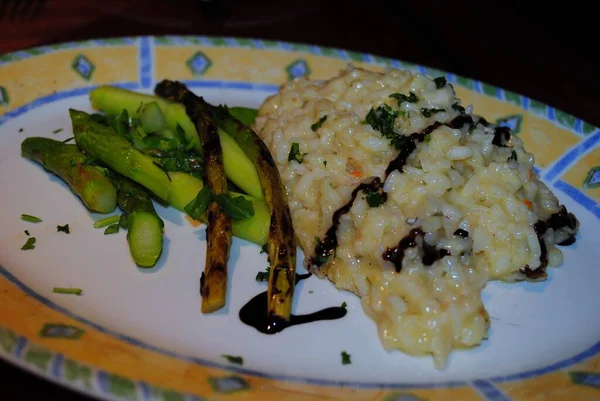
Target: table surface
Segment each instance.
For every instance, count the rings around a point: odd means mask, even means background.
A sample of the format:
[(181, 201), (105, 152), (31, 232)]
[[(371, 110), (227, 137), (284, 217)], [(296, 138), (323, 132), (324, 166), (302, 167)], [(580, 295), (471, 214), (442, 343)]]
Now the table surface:
[[(600, 127), (600, 81), (598, 77), (600, 62), (595, 43), (586, 42), (598, 38), (594, 30), (593, 12), (586, 12), (581, 2), (569, 2), (569, 8), (563, 5), (554, 7), (547, 2), (489, 1), (467, 6), (464, 2), (395, 2), (397, 6), (381, 1), (362, 2), (349, 0), (286, 2), (264, 1), (259, 5), (251, 5), (246, 1), (224, 0), (181, 1), (137, 0), (128, 1), (106, 0), (99, 2), (67, 0), (0, 0), (0, 54), (51, 43), (105, 37), (164, 34), (235, 36), (309, 43), (371, 53), (429, 66), (472, 78), (536, 99)], [(89, 399), (28, 374), (0, 360), (0, 400), (7, 401), (43, 400), (80, 401)]]

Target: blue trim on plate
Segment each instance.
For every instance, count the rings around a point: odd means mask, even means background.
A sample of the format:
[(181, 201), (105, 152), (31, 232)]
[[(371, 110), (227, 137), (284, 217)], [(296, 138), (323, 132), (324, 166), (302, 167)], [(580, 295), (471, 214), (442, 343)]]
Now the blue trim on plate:
[(511, 399), (501, 390), (488, 381), (484, 380), (474, 380), (472, 383), (473, 387), (483, 396), (486, 401), (511, 401)]
[(600, 130), (588, 137), (573, 148), (556, 161), (550, 170), (545, 174), (545, 180), (552, 181), (580, 156), (597, 145), (600, 140)]
[(58, 379), (62, 378), (62, 368), (64, 360), (64, 355), (60, 353), (54, 355), (50, 369), (50, 372), (52, 376)]
[[(344, 386), (371, 389), (445, 388), (449, 387), (470, 386), (468, 381), (454, 381), (438, 383), (397, 383), (385, 384), (301, 378), (283, 375), (272, 375), (257, 371), (217, 363), (199, 358), (186, 357), (142, 342), (133, 338), (125, 336), (107, 329), (73, 313), (55, 304), (46, 298), (36, 293), (0, 265), (0, 273), (24, 292), (49, 307), (97, 330), (111, 335), (133, 345), (204, 366), (218, 368), (229, 371), (277, 380), (284, 380), (309, 384), (328, 386)], [(525, 379), (562, 369), (587, 358), (591, 357), (600, 351), (600, 342), (587, 350), (566, 360), (554, 364), (547, 367), (513, 375), (492, 378), (488, 381), (499, 382)], [(39, 98), (28, 104), (6, 113), (0, 117), (0, 125), (13, 118), (49, 103), (75, 96), (84, 95), (95, 86), (90, 86), (56, 93)], [(273, 92), (277, 90), (278, 85), (241, 82), (207, 81), (186, 81), (190, 87), (221, 88), (244, 90), (260, 90)], [(577, 189), (562, 181), (558, 181), (553, 185), (587, 208), (592, 205), (592, 212), (600, 219), (600, 207), (592, 200)], [(14, 351), (14, 356), (20, 359), (23, 350), (29, 341), (24, 337), (20, 336)], [(136, 89), (140, 88), (140, 83), (121, 83), (115, 85), (130, 89)], [(280, 50), (292, 50), (291, 46), (285, 42), (278, 42)], [(484, 380), (478, 380), (472, 383), (476, 383), (489, 389), (491, 384)], [(522, 96), (523, 108), (528, 111), (530, 100)], [(393, 67), (402, 68), (403, 64), (398, 60), (390, 60)], [(481, 92), (481, 83), (473, 80), (476, 91)], [(99, 379), (107, 373), (103, 371), (97, 370)], [(86, 43), (72, 46), (77, 47), (85, 47)], [(597, 141), (598, 131), (593, 137)], [(143, 73), (140, 78), (144, 85)], [(69, 48), (69, 44), (65, 44), (64, 48)], [(416, 67), (425, 71), (425, 67)], [(56, 47), (49, 49), (56, 52)], [(201, 37), (201, 43), (206, 38)], [(116, 46), (124, 44), (112, 44)]]
[[(1, 116), (0, 117), (0, 126), (7, 122), (9, 120), (17, 117), (27, 112), (53, 102), (76, 96), (86, 95), (91, 90), (98, 86), (87, 86), (85, 87), (77, 88), (65, 91), (58, 92), (35, 99), (33, 102), (29, 103), (10, 111)], [(129, 82), (127, 83), (116, 83), (112, 85), (132, 90), (139, 89), (139, 83), (133, 83)]]
[(140, 53), (139, 57), (140, 69), (140, 82), (142, 88), (147, 89), (151, 87), (152, 81), (152, 48), (149, 37), (142, 37), (140, 41), (139, 47)]
[(589, 197), (583, 192), (566, 182), (562, 180), (558, 180), (554, 183), (554, 187), (560, 190), (568, 196), (573, 200), (578, 203), (593, 214), (596, 218), (600, 219), (600, 205), (595, 202), (594, 200)]
[(180, 81), (189, 87), (212, 88), (242, 90), (259, 91), (276, 92), (279, 86), (272, 84), (259, 84), (247, 82), (216, 81), (210, 80), (182, 80)]
[(546, 111), (547, 113), (547, 117), (550, 121), (554, 122), (555, 120), (555, 110), (553, 107), (549, 106), (547, 106)]

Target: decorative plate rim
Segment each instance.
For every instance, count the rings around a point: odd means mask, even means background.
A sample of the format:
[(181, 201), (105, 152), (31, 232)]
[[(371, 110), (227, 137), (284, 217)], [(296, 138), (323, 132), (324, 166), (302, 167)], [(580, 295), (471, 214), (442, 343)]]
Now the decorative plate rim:
[[(477, 80), (425, 65), (410, 63), (388, 57), (341, 48), (316, 45), (300, 42), (269, 40), (245, 37), (200, 35), (140, 35), (98, 38), (86, 40), (61, 42), (51, 45), (36, 46), (0, 55), (0, 66), (68, 49), (89, 48), (112, 46), (141, 46), (140, 42), (150, 41), (149, 46), (165, 46), (192, 45), (215, 46), (232, 49), (247, 48), (280, 51), (286, 51), (344, 59), (350, 63), (359, 62), (381, 66), (382, 62), (393, 68), (409, 69), (427, 75), (437, 74), (445, 75), (450, 83), (461, 86), (476, 93), (491, 96), (500, 101), (514, 105), (533, 115), (544, 118), (557, 127), (571, 131), (581, 139), (579, 148), (589, 141), (592, 146), (600, 140), (599, 128), (582, 119), (529, 97)], [(194, 364), (240, 374), (273, 380), (320, 386), (347, 387), (366, 390), (428, 389), (441, 389), (465, 386), (480, 390), (489, 385), (528, 379), (559, 370), (594, 356), (600, 352), (600, 341), (576, 355), (543, 367), (504, 376), (494, 376), (469, 380), (457, 380), (429, 383), (380, 383), (316, 379), (287, 375), (274, 375), (257, 370), (247, 369), (185, 356), (154, 346), (105, 328), (58, 305), (34, 291), (0, 265), (0, 275), (26, 293), (33, 296), (37, 301), (60, 313), (129, 344)], [(112, 399), (97, 389), (85, 389), (49, 372), (39, 372), (28, 365), (17, 355), (9, 354), (0, 348), (0, 356), (11, 363), (50, 381), (58, 383), (77, 392), (107, 399)], [(9, 120), (29, 110), (29, 106), (45, 96), (41, 96), (25, 104), (0, 114), (0, 126)], [(18, 336), (22, 348), (27, 344), (38, 344), (0, 324), (0, 331), (6, 330)], [(572, 126), (564, 125), (556, 117), (557, 112), (574, 119)], [(76, 96), (89, 90), (90, 86), (72, 90), (64, 98)], [(533, 101), (545, 111), (540, 114), (528, 106)], [(505, 93), (513, 94), (519, 102), (507, 100)], [(63, 355), (52, 350), (48, 350), (56, 360)], [(89, 364), (89, 368), (97, 372), (104, 371), (99, 367)], [(137, 389), (144, 385), (143, 381), (133, 380)], [(184, 41), (180, 43), (158, 43), (162, 40)], [(360, 56), (362, 60), (355, 60), (349, 55)], [(565, 152), (557, 161), (565, 157), (570, 152)], [(264, 84), (270, 89), (278, 85)], [(591, 212), (600, 220), (600, 213)], [(145, 83), (130, 86), (145, 87)], [(553, 165), (548, 165), (547, 170), (551, 172)], [(583, 132), (586, 124), (590, 132)], [(185, 397), (196, 399), (191, 394)], [(325, 55), (324, 50), (333, 53)], [(217, 46), (215, 41), (223, 41)], [(268, 42), (275, 46), (267, 47)]]

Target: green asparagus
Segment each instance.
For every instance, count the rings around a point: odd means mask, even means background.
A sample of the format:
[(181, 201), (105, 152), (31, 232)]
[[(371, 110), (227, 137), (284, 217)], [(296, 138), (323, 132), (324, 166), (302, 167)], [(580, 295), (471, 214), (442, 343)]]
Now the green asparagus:
[(281, 320), (290, 321), (295, 281), (296, 249), (295, 236), (285, 190), (275, 163), (267, 147), (251, 128), (245, 125), (235, 118), (224, 108), (211, 105), (192, 93), (182, 83), (164, 80), (155, 87), (156, 94), (167, 99), (183, 103), (186, 107), (187, 112), (206, 113), (212, 118), (220, 129), (229, 134), (230, 138), (236, 142), (253, 164), (258, 173), (266, 202), (270, 209), (270, 227), (268, 244), (269, 258), (271, 265), (268, 289), (268, 305), (267, 316), (274, 321)]
[[(90, 96), (92, 107), (113, 116), (119, 116), (125, 109), (130, 116), (135, 116), (141, 105), (151, 102), (156, 102), (165, 117), (167, 128), (170, 132), (176, 133), (179, 126), (183, 130), (187, 144), (186, 150), (194, 149), (201, 157), (202, 149), (196, 128), (186, 113), (185, 107), (181, 104), (164, 99), (160, 97), (136, 92), (112, 86), (102, 85), (91, 91)], [(245, 192), (256, 198), (262, 198), (263, 194), (259, 178), (256, 169), (239, 145), (222, 130), (218, 130), (219, 137), (223, 151), (225, 173), (229, 180)]]
[(116, 208), (116, 189), (104, 173), (102, 168), (88, 164), (88, 160), (76, 145), (67, 144), (49, 138), (39, 137), (30, 137), (21, 142), (21, 151), (23, 156), (38, 163), (68, 184), (72, 192), (79, 197), (90, 211), (101, 213), (110, 213)]
[(165, 202), (170, 197), (170, 177), (152, 158), (143, 154), (132, 146), (127, 140), (118, 134), (114, 130), (95, 121), (85, 112), (69, 109), (73, 127), (76, 144), (91, 157), (101, 162), (114, 171), (140, 184), (148, 189)]
[(257, 109), (235, 106), (237, 107), (229, 107), (228, 110), (229, 114), (238, 120), (243, 124), (247, 126), (251, 126), (253, 125), (258, 114), (258, 110)]
[(158, 260), (163, 250), (163, 234), (164, 222), (157, 214), (150, 196), (148, 192), (138, 184), (119, 174), (114, 174), (113, 181), (117, 189), (117, 202), (119, 207), (125, 215), (127, 220), (127, 239), (132, 257), (137, 265), (145, 268), (154, 266)]

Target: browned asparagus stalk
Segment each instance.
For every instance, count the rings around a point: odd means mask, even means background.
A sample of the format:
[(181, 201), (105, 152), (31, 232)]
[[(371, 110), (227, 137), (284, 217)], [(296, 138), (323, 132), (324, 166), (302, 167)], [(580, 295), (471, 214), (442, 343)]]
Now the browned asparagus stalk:
[(164, 80), (155, 87), (155, 93), (162, 97), (185, 104), (187, 110), (210, 115), (216, 125), (235, 140), (253, 163), (257, 170), (266, 201), (271, 213), (271, 220), (268, 244), (268, 253), (271, 266), (269, 275), (268, 294), (268, 303), (269, 331), (276, 332), (290, 320), (295, 285), (296, 245), (294, 232), (285, 189), (275, 163), (268, 149), (264, 143), (252, 129), (231, 116), (224, 107), (216, 107), (208, 103), (188, 90), (185, 85), (178, 82)]

